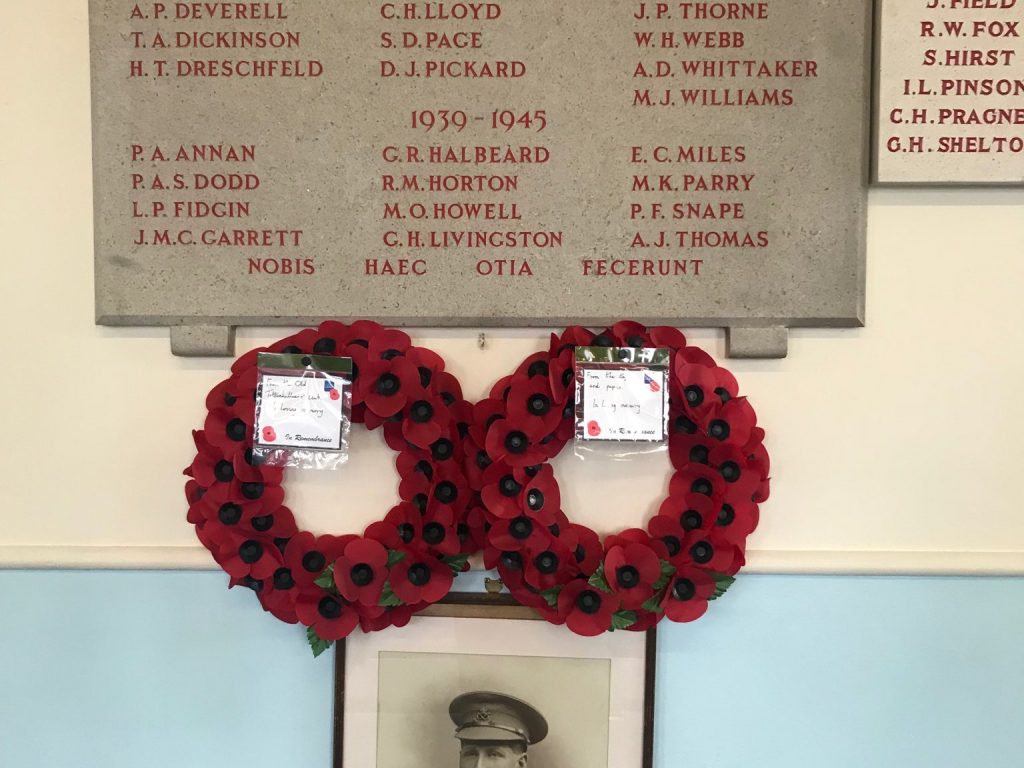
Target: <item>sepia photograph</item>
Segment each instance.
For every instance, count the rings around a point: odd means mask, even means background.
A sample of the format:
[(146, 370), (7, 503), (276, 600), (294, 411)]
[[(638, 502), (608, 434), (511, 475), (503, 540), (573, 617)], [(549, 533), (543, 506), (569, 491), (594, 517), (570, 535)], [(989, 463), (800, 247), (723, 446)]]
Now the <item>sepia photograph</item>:
[(400, 633), (384, 632), (350, 638), (338, 652), (335, 766), (372, 766), (376, 768), (415, 768), (426, 765), (438, 768), (612, 768), (645, 768), (645, 743), (651, 723), (645, 721), (645, 702), (652, 705), (653, 670), (647, 668), (647, 636), (643, 633), (616, 632), (600, 638), (581, 638), (543, 621), (419, 616)]

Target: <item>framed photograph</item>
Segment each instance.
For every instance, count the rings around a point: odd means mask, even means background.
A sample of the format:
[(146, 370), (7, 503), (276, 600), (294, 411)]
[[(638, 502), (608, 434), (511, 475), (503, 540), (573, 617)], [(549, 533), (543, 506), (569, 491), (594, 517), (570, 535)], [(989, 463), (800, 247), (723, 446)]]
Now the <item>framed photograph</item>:
[(487, 595), (456, 596), (413, 619), (405, 628), (355, 636), (337, 645), (334, 768), (437, 768), (555, 766), (559, 768), (652, 768), (655, 630), (642, 633), (619, 631), (596, 637), (580, 637), (537, 618), (529, 609)]

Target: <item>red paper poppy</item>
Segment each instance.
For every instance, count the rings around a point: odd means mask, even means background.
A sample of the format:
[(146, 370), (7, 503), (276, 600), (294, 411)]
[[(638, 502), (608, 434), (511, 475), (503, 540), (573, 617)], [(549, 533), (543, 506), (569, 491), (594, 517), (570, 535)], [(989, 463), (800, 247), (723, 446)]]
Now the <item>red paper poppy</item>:
[(480, 491), (482, 500), (490, 514), (500, 517), (509, 518), (521, 515), (523, 507), (520, 498), (529, 479), (525, 476), (525, 468), (514, 468), (502, 461), (490, 464), (482, 474), (484, 484)]
[(604, 551), (600, 538), (591, 528), (578, 524), (571, 524), (572, 531), (576, 539), (574, 552), (574, 556), (579, 572), (586, 574), (592, 574), (603, 559)]
[(639, 323), (624, 320), (616, 323), (612, 326), (610, 330), (616, 346), (640, 348), (651, 346), (650, 336), (647, 328)]
[(440, 599), (450, 591), (453, 580), (452, 570), (447, 564), (436, 558), (407, 548), (405, 557), (391, 568), (389, 578), (391, 587), (397, 597), (407, 604), (415, 604), (421, 602), (433, 603)]
[(716, 468), (724, 482), (724, 490), (727, 497), (746, 500), (751, 498), (764, 478), (750, 463), (745, 455), (738, 447), (726, 444), (721, 444), (713, 449), (709, 455), (709, 464)]
[(641, 544), (628, 544), (610, 547), (607, 551), (604, 562), (604, 572), (607, 583), (622, 601), (622, 607), (629, 609), (639, 609), (654, 593), (654, 585), (661, 576), (661, 563), (658, 554), (648, 546)]
[(328, 641), (338, 640), (348, 636), (359, 625), (360, 615), (354, 606), (346, 604), (343, 599), (322, 590), (298, 598), (295, 608), (298, 618), (305, 625), (312, 628), (321, 639)]
[(367, 538), (357, 538), (347, 544), (334, 564), (334, 581), (341, 595), (350, 602), (356, 602), (369, 606), (377, 606), (383, 587), (388, 575), (387, 564), (388, 557), (387, 550), (377, 541)]
[(689, 543), (674, 560), (674, 564), (690, 565), (716, 572), (728, 572), (733, 564), (735, 556), (735, 548), (732, 544), (725, 542), (716, 543), (712, 537), (706, 534)]
[(540, 551), (547, 548), (553, 537), (545, 524), (524, 514), (513, 518), (499, 518), (492, 521), (492, 526), (487, 535), (487, 543), (501, 551)]
[(426, 449), (443, 436), (450, 438), (449, 430), (451, 422), (451, 415), (441, 398), (429, 390), (419, 389), (409, 394), (409, 398), (403, 410), (402, 435), (408, 442), (417, 447)]
[(687, 622), (698, 619), (707, 611), (709, 598), (715, 593), (715, 582), (706, 572), (697, 568), (685, 567), (679, 569), (668, 585), (661, 605), (670, 621)]
[(221, 567), (231, 576), (239, 579), (249, 576), (258, 581), (270, 576), (283, 565), (281, 554), (275, 546), (255, 539), (247, 539), (240, 542), (233, 538), (225, 541), (218, 554)]
[(299, 620), (296, 610), (296, 599), (287, 591), (273, 589), (268, 592), (261, 592), (257, 595), (262, 606), (267, 611), (280, 620), (290, 624), (297, 624)]
[(572, 550), (565, 539), (553, 536), (542, 549), (530, 550), (521, 553), (523, 566), (522, 571), (524, 581), (538, 591), (550, 589), (574, 576), (579, 572)]
[(405, 407), (411, 396), (416, 395), (421, 391), (419, 374), (415, 367), (404, 357), (397, 357), (392, 359), (369, 360), (361, 370), (356, 387), (360, 399), (373, 414), (384, 419), (396, 415)]
[(512, 423), (524, 425), (531, 434), (546, 435), (554, 430), (562, 416), (561, 410), (551, 391), (547, 377), (529, 377), (523, 373), (513, 377), (507, 404), (508, 417)]
[(289, 568), (296, 583), (301, 587), (308, 586), (324, 573), (327, 567), (341, 555), (345, 545), (356, 538), (353, 534), (344, 537), (326, 536), (315, 536), (309, 532), (303, 531), (293, 536), (287, 543), (284, 554), (285, 565)]
[(585, 636), (595, 636), (610, 630), (612, 617), (619, 607), (619, 597), (613, 593), (607, 593), (593, 587), (580, 578), (567, 583), (558, 595), (557, 605), (560, 616), (564, 618), (566, 626), (577, 634)]
[(411, 339), (404, 331), (380, 327), (369, 336), (368, 354), (371, 360), (381, 359), (388, 360), (402, 356), (411, 348)]
[(493, 422), (487, 433), (485, 447), (492, 460), (497, 461), (502, 460), (514, 467), (525, 467), (543, 462), (547, 457), (545, 451), (540, 442), (546, 435), (538, 423), (514, 421), (510, 419), (498, 419)]

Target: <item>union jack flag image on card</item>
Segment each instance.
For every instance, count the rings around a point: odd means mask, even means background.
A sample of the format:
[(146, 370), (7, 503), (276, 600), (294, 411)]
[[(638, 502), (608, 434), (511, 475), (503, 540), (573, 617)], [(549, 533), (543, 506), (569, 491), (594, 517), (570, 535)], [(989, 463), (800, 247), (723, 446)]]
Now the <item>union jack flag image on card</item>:
[(644, 376), (644, 383), (650, 386), (651, 391), (656, 393), (660, 391), (661, 387), (651, 376), (645, 373)]

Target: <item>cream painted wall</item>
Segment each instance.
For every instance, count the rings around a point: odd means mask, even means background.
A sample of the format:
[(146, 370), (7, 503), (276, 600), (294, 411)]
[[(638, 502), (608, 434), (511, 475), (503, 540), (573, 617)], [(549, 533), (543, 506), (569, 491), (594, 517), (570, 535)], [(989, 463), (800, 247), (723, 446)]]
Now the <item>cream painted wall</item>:
[[(1024, 519), (1020, 497), (1024, 362), (1024, 188), (959, 190), (874, 189), (869, 197), (867, 327), (856, 331), (793, 331), (788, 360), (728, 362), (759, 413), (773, 459), (773, 496), (763, 507), (762, 525), (751, 539), (750, 567), (762, 571), (1024, 572)], [(93, 324), (90, 102), (86, 0), (3, 1), (0, 10), (0, 334), (7, 362), (0, 415), (3, 501), (0, 565), (212, 567), (184, 520), (181, 468), (191, 461), (190, 430), (202, 424), (204, 395), (225, 373), (229, 361), (173, 359), (165, 329), (110, 330)], [(314, 530), (348, 532), (383, 514), (397, 494), (391, 456), (375, 436), (359, 431), (360, 455), (341, 473), (288, 480), (289, 496), (301, 521)], [(656, 503), (667, 475), (664, 455), (629, 469), (653, 480), (649, 499), (628, 499), (606, 467), (559, 457), (568, 514), (603, 528), (642, 519)], [(544, 343), (542, 331), (487, 331), (486, 349), (477, 348), (478, 329), (442, 330), (414, 330), (414, 340), (443, 352), (471, 398), (481, 396), (493, 378)], [(238, 351), (283, 336), (281, 329), (240, 331)], [(721, 359), (725, 349), (720, 331), (699, 330), (689, 337)], [(341, 492), (358, 502), (337, 510), (327, 500)]]

